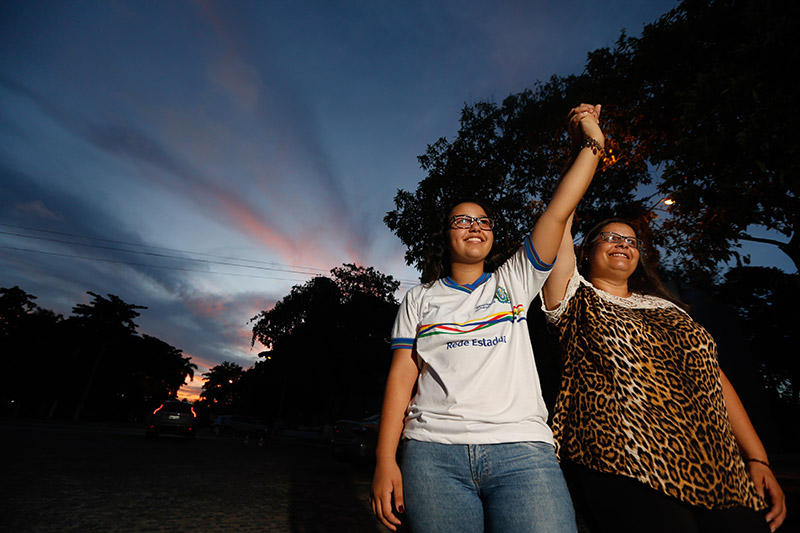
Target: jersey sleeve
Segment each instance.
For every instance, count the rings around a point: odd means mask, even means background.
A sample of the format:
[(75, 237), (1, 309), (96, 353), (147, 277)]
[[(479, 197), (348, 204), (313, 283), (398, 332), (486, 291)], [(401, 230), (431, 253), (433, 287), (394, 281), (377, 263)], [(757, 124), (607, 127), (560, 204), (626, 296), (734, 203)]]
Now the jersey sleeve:
[(422, 286), (417, 286), (407, 292), (400, 306), (392, 329), (391, 338), (391, 350), (403, 348), (413, 349), (418, 329), (420, 316), (418, 303)]
[(498, 268), (498, 272), (512, 280), (512, 285), (522, 291), (521, 299), (529, 303), (535, 298), (543, 286), (553, 267), (554, 263), (547, 264), (541, 260), (533, 245), (530, 234), (528, 234), (519, 249), (502, 265)]

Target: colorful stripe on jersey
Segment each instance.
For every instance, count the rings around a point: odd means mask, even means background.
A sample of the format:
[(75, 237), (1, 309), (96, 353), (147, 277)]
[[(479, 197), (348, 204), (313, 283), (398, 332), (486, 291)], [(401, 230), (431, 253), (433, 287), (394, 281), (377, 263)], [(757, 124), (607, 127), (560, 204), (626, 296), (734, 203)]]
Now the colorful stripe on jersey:
[(469, 284), (465, 285), (461, 285), (456, 282), (449, 277), (442, 278), (442, 283), (446, 286), (470, 294), (476, 289), (488, 280), (492, 275), (488, 273), (482, 273), (480, 277), (475, 281)]
[(528, 234), (524, 241), (525, 252), (528, 259), (534, 268), (537, 270), (545, 272), (551, 270), (555, 262), (548, 264), (542, 261), (539, 257), (532, 243), (531, 234)]
[(524, 306), (519, 304), (509, 311), (494, 314), (483, 318), (477, 319), (462, 323), (443, 323), (426, 325), (422, 325), (417, 338), (422, 338), (437, 335), (462, 335), (490, 328), (505, 322), (518, 322), (526, 319), (524, 312)]
[(393, 338), (391, 341), (391, 350), (398, 349), (413, 349), (414, 344), (415, 340), (414, 338)]

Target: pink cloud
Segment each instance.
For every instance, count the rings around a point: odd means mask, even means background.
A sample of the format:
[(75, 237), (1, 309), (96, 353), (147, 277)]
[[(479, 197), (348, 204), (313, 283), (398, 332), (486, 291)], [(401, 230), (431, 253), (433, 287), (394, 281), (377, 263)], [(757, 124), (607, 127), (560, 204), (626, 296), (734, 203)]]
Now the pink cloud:
[(187, 306), (191, 311), (194, 314), (209, 318), (218, 318), (224, 315), (227, 311), (228, 307), (225, 302), (218, 299), (194, 299), (187, 302)]
[(300, 253), (295, 240), (275, 230), (257, 213), (253, 211), (251, 207), (237, 198), (215, 188), (214, 194), (222, 209), (232, 222), (251, 237), (286, 257), (295, 257)]

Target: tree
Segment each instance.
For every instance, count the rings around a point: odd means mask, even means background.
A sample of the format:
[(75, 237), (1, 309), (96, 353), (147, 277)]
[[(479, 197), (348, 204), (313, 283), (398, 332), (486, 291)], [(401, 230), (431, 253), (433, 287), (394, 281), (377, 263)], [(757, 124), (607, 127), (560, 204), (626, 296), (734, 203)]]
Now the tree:
[(54, 389), (58, 386), (56, 376), (60, 375), (64, 363), (59, 360), (60, 353), (51, 340), (61, 338), (60, 331), (63, 317), (40, 307), (35, 302), (36, 296), (29, 294), (17, 286), (9, 288), (0, 288), (0, 356), (3, 367), (2, 391), (0, 396), (11, 409), (9, 414), (18, 415), (25, 408), (29, 413), (41, 414), (46, 410)]
[(398, 303), (395, 294), (401, 284), (390, 276), (382, 274), (372, 267), (362, 267), (348, 263), (340, 267), (334, 267), (331, 271), (334, 282), (345, 299), (351, 299), (359, 295), (368, 295), (388, 303)]
[[(150, 335), (137, 336), (135, 319), (145, 307), (128, 304), (114, 295), (104, 297), (90, 292), (92, 302), (73, 306), (73, 316), (66, 319), (36, 305), (36, 296), (27, 293), (18, 287), (0, 288), (0, 355), (4, 366), (2, 396), (12, 415), (59, 417), (69, 413), (80, 418), (85, 410), (93, 416), (121, 420), (138, 420), (155, 403), (174, 396), (187, 379), (192, 379), (197, 366), (178, 349)], [(106, 356), (113, 349), (114, 358)]]
[[(785, 71), (785, 58), (798, 56), (799, 49), (794, 34), (794, 22), (800, 14), (800, 6), (777, 1), (733, 0), (702, 1), (687, 0), (646, 28), (641, 38), (636, 39), (623, 36), (614, 50), (599, 50), (589, 55), (586, 76), (608, 86), (618, 85), (621, 79), (627, 86), (622, 106), (631, 121), (635, 138), (647, 140), (646, 159), (663, 170), (657, 180), (658, 196), (670, 195), (676, 202), (663, 226), (668, 253), (680, 260), (679, 264), (709, 278), (718, 273), (721, 265), (732, 259), (748, 261), (737, 251), (742, 241), (754, 241), (777, 246), (800, 268), (798, 149), (800, 141), (796, 127), (798, 109), (784, 104), (793, 100), (797, 88)], [(775, 231), (786, 240), (759, 237), (752, 231), (759, 228)]]
[[(420, 269), (426, 252), (433, 244), (428, 239), (439, 227), (441, 213), (458, 200), (475, 198), (491, 204), (497, 218), (495, 236), (507, 256), (514, 252), (543, 210), (571, 156), (570, 142), (564, 128), (566, 113), (575, 102), (586, 101), (586, 79), (573, 76), (566, 78), (553, 78), (546, 83), (537, 83), (534, 89), (508, 96), (501, 104), (482, 102), (465, 106), (462, 112), (459, 131), (452, 143), (443, 138), (428, 146), (426, 153), (418, 158), (421, 166), (427, 173), (414, 192), (399, 190), (395, 198), (395, 210), (389, 212), (384, 220), (407, 247), (406, 262)], [(622, 143), (631, 136), (626, 132), (614, 133), (606, 128), (608, 154), (600, 168), (601, 176), (592, 184), (581, 207), (581, 221), (604, 218), (621, 211), (637, 218), (643, 213), (646, 200), (635, 198), (638, 184), (648, 184), (653, 180), (640, 150), (628, 150), (620, 157)], [(607, 122), (604, 108), (602, 121)]]
[(360, 416), (367, 410), (377, 410), (389, 360), (389, 335), (398, 304), (394, 295), (400, 283), (370, 267), (346, 264), (331, 270), (332, 277), (317, 277), (301, 286), (297, 286), (271, 309), (263, 311), (253, 318), (253, 341), (258, 340), (268, 349), (260, 354), (265, 359), (248, 372), (248, 382), (262, 384), (260, 390), (270, 397), (269, 404), (277, 407), (264, 418), (281, 419), (287, 423), (318, 424), (331, 423), (341, 415)]
[(197, 365), (191, 362), (191, 358), (183, 355), (182, 351), (159, 339), (146, 334), (141, 337), (136, 337), (128, 350), (130, 357), (126, 357), (124, 361), (120, 361), (120, 366), (126, 366), (130, 384), (126, 387), (128, 396), (140, 396), (136, 400), (149, 405), (157, 403), (169, 398), (176, 398), (178, 390), (185, 384), (187, 379), (193, 380), (194, 375)]
[[(639, 39), (622, 34), (614, 49), (603, 48), (589, 53), (585, 72), (579, 76), (555, 77), (528, 90), (508, 96), (500, 105), (482, 101), (463, 108), (459, 131), (452, 143), (441, 137), (418, 160), (427, 174), (413, 193), (399, 190), (385, 221), (407, 247), (406, 262), (418, 267), (429, 244), (426, 240), (448, 200), (471, 196), (491, 201), (499, 211), (501, 224), (499, 234), (510, 254), (547, 200), (570, 153), (563, 131), (564, 112), (580, 101), (604, 102), (602, 118), (609, 153), (579, 209), (578, 229), (613, 214), (645, 222), (644, 237), (652, 245), (650, 253), (664, 252), (676, 268), (690, 277), (712, 280), (729, 259), (742, 259), (737, 251), (743, 239), (777, 245), (800, 267), (798, 150), (797, 111), (791, 104), (795, 90), (781, 59), (799, 55), (793, 27), (800, 5), (752, 0), (685, 1), (646, 28)], [(676, 200), (669, 217), (654, 218), (654, 200), (668, 195)], [(751, 231), (757, 227), (778, 232), (786, 241), (760, 237)]]
[(202, 387), (200, 397), (200, 401), (207, 406), (210, 410), (220, 412), (228, 412), (239, 408), (240, 404), (237, 386), (244, 373), (243, 369), (239, 364), (228, 362), (224, 362), (211, 368), (208, 372), (203, 374), (205, 381)]
[(34, 301), (36, 297), (25, 292), (17, 286), (9, 288), (0, 288), (0, 338), (6, 338), (11, 336), (13, 330), (20, 327), (22, 322), (30, 315), (36, 311), (38, 307)]
[(86, 292), (92, 296), (92, 302), (88, 304), (78, 304), (72, 308), (73, 315), (67, 320), (81, 332), (82, 341), (79, 350), (94, 354), (93, 362), (90, 366), (84, 389), (73, 414), (73, 420), (78, 421), (94, 384), (98, 368), (102, 360), (111, 347), (121, 345), (135, 335), (137, 326), (133, 320), (139, 315), (136, 309), (146, 309), (146, 307), (126, 303), (117, 296), (110, 294), (106, 298), (90, 291)]

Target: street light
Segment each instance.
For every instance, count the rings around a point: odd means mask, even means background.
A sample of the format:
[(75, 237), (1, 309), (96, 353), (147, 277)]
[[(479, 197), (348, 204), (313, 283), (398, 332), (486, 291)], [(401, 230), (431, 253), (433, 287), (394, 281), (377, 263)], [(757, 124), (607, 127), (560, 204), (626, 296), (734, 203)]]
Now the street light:
[(669, 207), (675, 204), (675, 200), (669, 196), (665, 196), (658, 200), (652, 207), (648, 209), (648, 212), (656, 210), (667, 211), (662, 207), (658, 207), (662, 205), (666, 207)]

